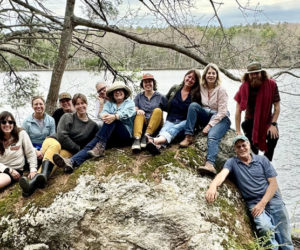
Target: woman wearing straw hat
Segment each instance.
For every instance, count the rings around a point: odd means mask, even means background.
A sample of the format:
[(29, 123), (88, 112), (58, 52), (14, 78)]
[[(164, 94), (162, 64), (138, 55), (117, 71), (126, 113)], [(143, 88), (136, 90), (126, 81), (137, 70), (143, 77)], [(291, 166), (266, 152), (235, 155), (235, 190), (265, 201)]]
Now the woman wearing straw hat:
[(100, 116), (104, 123), (101, 129), (97, 133), (95, 137), (79, 152), (69, 159), (67, 159), (56, 153), (53, 157), (54, 163), (63, 168), (65, 172), (71, 173), (75, 167), (77, 167), (90, 157), (99, 157), (104, 156), (104, 152), (107, 145), (129, 145), (131, 142), (134, 118), (136, 114), (135, 103), (130, 99), (131, 91), (123, 82), (117, 82), (107, 89), (107, 97), (110, 99), (105, 104), (102, 112)]

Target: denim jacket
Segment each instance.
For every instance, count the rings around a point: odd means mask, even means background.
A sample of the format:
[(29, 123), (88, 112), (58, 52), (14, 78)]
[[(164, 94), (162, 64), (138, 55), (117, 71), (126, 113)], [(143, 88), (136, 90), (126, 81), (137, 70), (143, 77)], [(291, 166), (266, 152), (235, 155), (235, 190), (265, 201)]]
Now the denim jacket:
[(22, 126), (28, 134), (31, 140), (32, 144), (38, 145), (41, 146), (46, 137), (55, 133), (55, 122), (53, 118), (47, 114), (44, 115), (44, 124), (43, 128), (40, 127), (35, 119), (34, 118), (32, 113), (31, 115), (27, 117), (24, 121)]
[(128, 99), (124, 100), (122, 104), (118, 107), (116, 103), (109, 101), (106, 102), (100, 115), (105, 114), (117, 114), (119, 115), (119, 119), (125, 126), (132, 138), (133, 128), (133, 123), (136, 113), (135, 104), (132, 99), (126, 98)]

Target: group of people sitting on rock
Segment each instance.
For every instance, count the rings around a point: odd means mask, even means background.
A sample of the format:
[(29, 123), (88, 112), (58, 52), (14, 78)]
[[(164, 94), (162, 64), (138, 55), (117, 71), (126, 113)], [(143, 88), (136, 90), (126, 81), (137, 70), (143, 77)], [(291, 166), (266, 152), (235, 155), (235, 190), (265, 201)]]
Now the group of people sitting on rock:
[[(217, 65), (210, 63), (205, 68), (201, 78), (200, 71), (193, 69), (188, 71), (179, 85), (172, 86), (166, 96), (157, 91), (157, 83), (153, 75), (148, 73), (143, 75), (140, 86), (143, 91), (132, 100), (130, 87), (121, 82), (115, 82), (109, 88), (102, 82), (96, 84), (98, 96), (96, 107), (96, 122), (87, 115), (87, 97), (80, 93), (73, 96), (64, 92), (59, 95), (60, 108), (55, 111), (52, 117), (45, 113), (45, 100), (40, 96), (32, 98), (32, 107), (34, 112), (25, 119), (21, 129), (17, 126), (14, 116), (6, 110), (0, 114), (0, 189), (18, 180), (24, 196), (30, 196), (37, 188), (43, 188), (57, 167), (63, 168), (65, 173), (71, 173), (85, 161), (90, 158), (104, 156), (106, 147), (132, 145), (132, 151), (137, 154), (144, 148), (153, 155), (160, 154), (161, 148), (165, 147), (177, 137), (184, 139), (178, 144), (183, 148), (193, 144), (195, 129), (200, 129), (207, 138), (207, 153), (205, 165), (199, 168), (205, 172), (216, 173), (215, 164), (219, 149), (219, 142), (231, 126), (227, 104), (228, 96), (225, 89), (221, 86), (220, 71)], [(222, 184), (229, 172), (233, 172), (238, 179), (237, 184), (254, 218), (259, 233), (264, 234), (269, 230), (273, 232), (271, 244), (286, 244), (287, 249), (292, 249), (288, 218), (285, 207), (277, 190), (276, 173), (271, 163), (278, 136), (277, 121), (280, 109), (280, 99), (276, 83), (270, 79), (259, 63), (254, 62), (248, 65), (241, 87), (235, 96), (237, 102), (235, 118), (237, 136), (234, 140), (234, 146), (237, 156), (228, 160), (220, 173), (216, 176), (206, 194), (207, 201), (212, 202), (216, 199), (217, 187)], [(241, 134), (241, 113), (246, 110), (245, 120), (242, 125), (245, 136)], [(30, 171), (27, 177), (23, 176), (24, 167), (27, 161)], [(257, 155), (258, 150), (264, 151), (267, 158)], [(163, 111), (168, 113), (164, 122)]]

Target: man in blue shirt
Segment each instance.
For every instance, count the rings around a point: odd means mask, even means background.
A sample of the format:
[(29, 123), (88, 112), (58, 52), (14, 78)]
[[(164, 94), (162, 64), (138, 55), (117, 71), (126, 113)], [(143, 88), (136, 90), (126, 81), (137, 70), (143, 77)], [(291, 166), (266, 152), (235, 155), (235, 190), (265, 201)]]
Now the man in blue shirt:
[(278, 191), (278, 187), (276, 179), (277, 174), (270, 162), (265, 156), (251, 154), (250, 145), (248, 138), (242, 135), (238, 135), (233, 141), (235, 153), (238, 155), (227, 160), (221, 172), (215, 177), (206, 193), (206, 200), (211, 204), (217, 197), (217, 187), (222, 184), (230, 172), (234, 174), (237, 186), (241, 193), (254, 220), (259, 236), (263, 236), (270, 232), (271, 232), (270, 241), (266, 244), (271, 245), (275, 249), (294, 249), (291, 238), (290, 228), (290, 224), (287, 211), (280, 195)]

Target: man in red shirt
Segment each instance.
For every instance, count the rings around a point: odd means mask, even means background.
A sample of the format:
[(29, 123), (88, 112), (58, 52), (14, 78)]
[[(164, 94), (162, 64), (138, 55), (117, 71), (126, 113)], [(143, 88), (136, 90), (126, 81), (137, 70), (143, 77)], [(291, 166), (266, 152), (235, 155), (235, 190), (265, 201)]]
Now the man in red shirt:
[[(280, 111), (280, 98), (277, 86), (274, 80), (270, 79), (266, 71), (262, 69), (261, 64), (257, 62), (253, 62), (247, 66), (247, 71), (242, 78), (242, 84), (239, 89), (234, 98), (237, 102), (236, 106), (235, 121), (237, 135), (241, 134), (241, 125), (245, 135), (249, 139), (253, 153), (258, 154), (258, 150), (264, 151), (267, 158), (272, 161), (274, 152), (279, 136), (277, 121)], [(241, 112), (246, 110), (244, 123), (241, 124)], [(273, 108), (273, 114), (272, 111), (272, 106)]]

